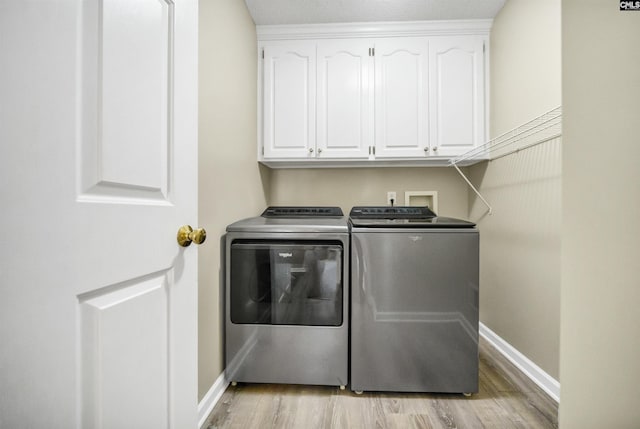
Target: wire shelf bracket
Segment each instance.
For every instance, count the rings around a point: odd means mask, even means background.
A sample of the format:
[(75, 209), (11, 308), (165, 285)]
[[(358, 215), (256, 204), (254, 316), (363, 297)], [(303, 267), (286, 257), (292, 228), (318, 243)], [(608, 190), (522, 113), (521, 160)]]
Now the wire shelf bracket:
[(487, 206), (489, 215), (493, 212), (492, 207), (469, 180), (458, 166), (458, 164), (470, 165), (474, 163), (487, 160), (491, 161), (554, 139), (562, 135), (562, 107), (560, 106), (545, 113), (528, 122), (485, 143), (459, 156), (449, 160), (449, 165), (453, 166), (480, 199)]
[(492, 208), (492, 207), (469, 180), (456, 164), (452, 164), (453, 166), (475, 193), (486, 206), (487, 206), (488, 210), (488, 214), (492, 214), (493, 209)]

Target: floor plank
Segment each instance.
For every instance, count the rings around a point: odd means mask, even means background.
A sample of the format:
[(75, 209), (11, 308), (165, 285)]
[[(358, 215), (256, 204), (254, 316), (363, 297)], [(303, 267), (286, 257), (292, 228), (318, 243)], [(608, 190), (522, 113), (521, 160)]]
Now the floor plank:
[(550, 429), (557, 428), (558, 407), (556, 403), (489, 344), (481, 338), (480, 355), (479, 393), (467, 398), (458, 394), (418, 394), (366, 392), (360, 396), (348, 390), (341, 391), (337, 387), (315, 386), (252, 384), (240, 384), (234, 387), (229, 386), (209, 416), (205, 429), (243, 428), (312, 429), (357, 428), (402, 429), (456, 429), (477, 428), (498, 429), (505, 428)]

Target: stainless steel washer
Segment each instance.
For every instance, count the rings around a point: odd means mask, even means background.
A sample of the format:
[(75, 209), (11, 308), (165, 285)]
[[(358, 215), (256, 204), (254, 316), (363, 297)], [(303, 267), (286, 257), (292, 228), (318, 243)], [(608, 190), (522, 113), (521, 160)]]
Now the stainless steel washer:
[(478, 308), (479, 234), (473, 223), (455, 219), (438, 217), (426, 207), (354, 207), (350, 214), (352, 255), (351, 338), (351, 390), (358, 391), (445, 392), (473, 393), (478, 391)]
[(227, 226), (226, 239), (225, 354), (227, 377), (232, 382), (304, 384), (346, 386), (348, 379), (348, 330), (349, 238), (347, 221), (339, 207), (269, 207), (261, 216), (243, 220)]

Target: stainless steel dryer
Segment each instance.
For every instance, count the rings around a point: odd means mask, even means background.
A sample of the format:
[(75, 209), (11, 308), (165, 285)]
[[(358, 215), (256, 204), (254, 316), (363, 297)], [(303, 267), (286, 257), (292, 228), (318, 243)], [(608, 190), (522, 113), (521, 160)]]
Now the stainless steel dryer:
[(227, 226), (226, 242), (225, 351), (227, 378), (233, 382), (304, 384), (346, 386), (348, 379), (348, 328), (349, 238), (347, 221), (339, 207), (268, 207), (261, 216), (243, 220)]
[(352, 255), (351, 298), (351, 389), (357, 391), (446, 392), (473, 393), (478, 391), (478, 308), (479, 234), (473, 223), (456, 219), (439, 217), (426, 207), (354, 207), (350, 214)]

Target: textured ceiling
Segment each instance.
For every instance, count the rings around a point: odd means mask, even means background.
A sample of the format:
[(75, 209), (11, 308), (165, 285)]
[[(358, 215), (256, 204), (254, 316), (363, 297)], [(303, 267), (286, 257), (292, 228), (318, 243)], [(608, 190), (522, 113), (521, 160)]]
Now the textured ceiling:
[(254, 22), (258, 25), (363, 22), (396, 21), (445, 20), (460, 19), (493, 19), (504, 4), (506, 0), (245, 0)]

